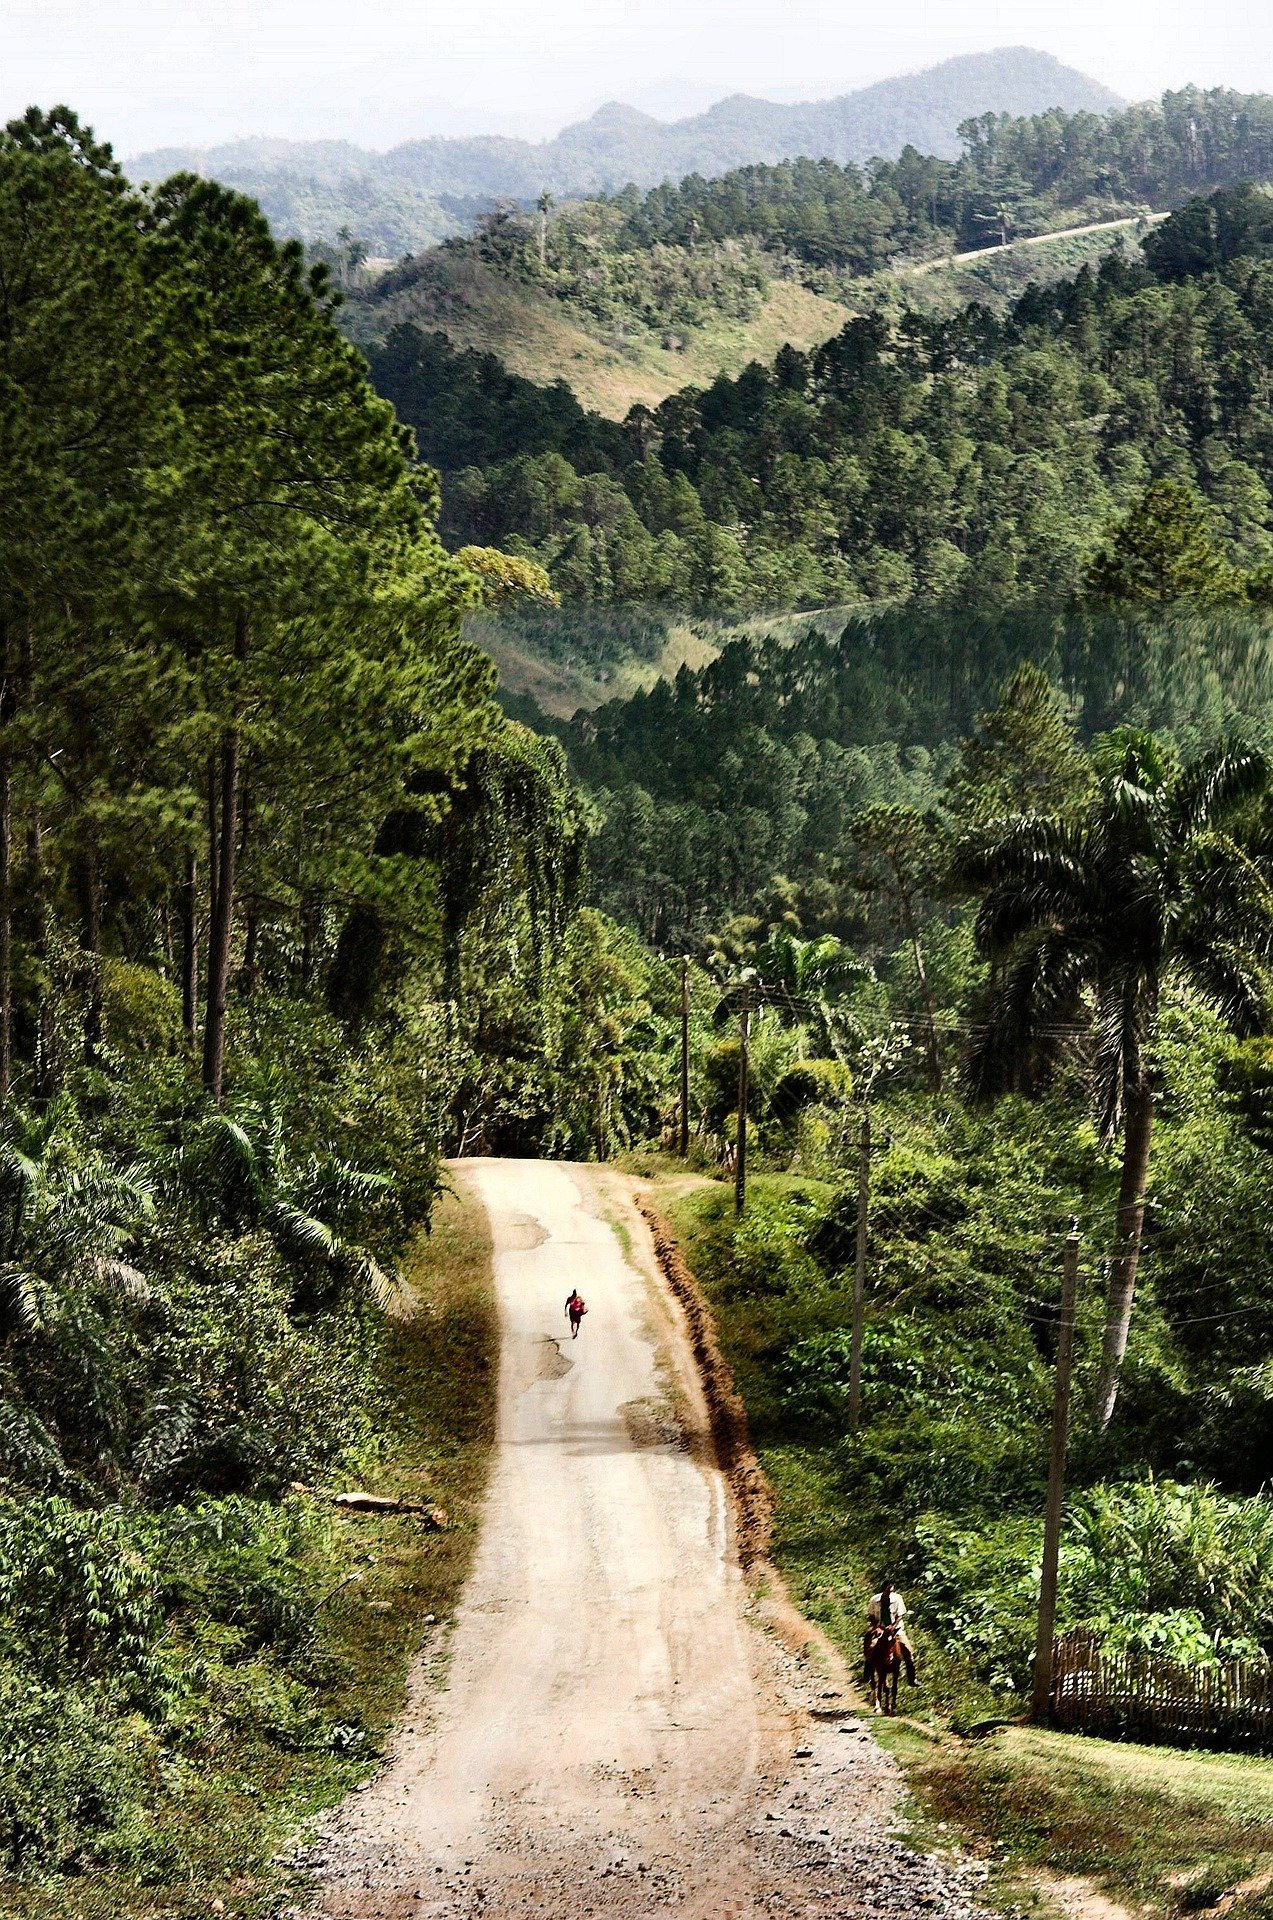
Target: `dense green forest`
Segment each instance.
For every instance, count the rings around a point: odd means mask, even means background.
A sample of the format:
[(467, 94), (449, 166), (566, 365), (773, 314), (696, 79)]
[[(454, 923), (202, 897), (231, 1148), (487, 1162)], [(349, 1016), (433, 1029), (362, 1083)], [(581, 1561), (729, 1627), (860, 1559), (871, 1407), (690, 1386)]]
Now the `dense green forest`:
[[(514, 457), (450, 471), (443, 526), (457, 539), (508, 543), (545, 563), (562, 593), (579, 600), (655, 600), (714, 609), (912, 599), (1000, 602), (1075, 591), (1109, 521), (1157, 479), (1195, 486), (1209, 505), (1217, 539), (1232, 563), (1256, 570), (1267, 559), (1269, 531), (1268, 343), (1270, 200), (1247, 186), (1188, 203), (1146, 239), (1143, 249), (1046, 289), (1029, 289), (1004, 321), (975, 306), (948, 320), (907, 314), (893, 327), (877, 315), (856, 319), (812, 355), (784, 349), (773, 364), (674, 395), (656, 409), (635, 408), (622, 426), (577, 414), (567, 394), (512, 381), (508, 428), (527, 437)], [(438, 451), (456, 459), (470, 417), (479, 446), (508, 445), (480, 365), (407, 326), (371, 356), (374, 375), (430, 451), (430, 398), (456, 369)]]
[[(527, 275), (542, 273), (559, 297), (594, 307), (600, 317), (641, 304), (631, 288), (607, 284), (637, 272), (664, 248), (692, 256), (718, 242), (750, 243), (801, 271), (824, 269), (854, 277), (870, 274), (898, 260), (1001, 244), (1009, 238), (1116, 215), (1130, 207), (1168, 207), (1186, 197), (1236, 183), (1273, 179), (1273, 97), (1191, 88), (1107, 116), (1053, 111), (1028, 117), (993, 112), (961, 123), (962, 159), (947, 161), (909, 146), (895, 159), (876, 159), (867, 170), (811, 157), (660, 185), (642, 197), (634, 187), (608, 199), (564, 207), (545, 222), (542, 254), (533, 222), (492, 219), (475, 241), (454, 239), (450, 250), (470, 248)], [(746, 295), (745, 262), (735, 257), (740, 299)], [(662, 323), (675, 327), (684, 317), (664, 303)]]
[(602, 816), (589, 864), (597, 900), (658, 947), (700, 946), (732, 916), (770, 911), (805, 934), (866, 935), (869, 902), (852, 849), (855, 816), (879, 806), (906, 804), (922, 813), (934, 806), (959, 743), (1019, 665), (1026, 662), (1059, 686), (1086, 737), (1126, 723), (1168, 730), (1191, 747), (1239, 729), (1268, 744), (1273, 689), (1273, 630), (1258, 612), (1202, 613), (1188, 606), (1154, 613), (1091, 606), (1063, 612), (1035, 605), (1018, 613), (902, 610), (853, 617), (840, 635), (731, 639), (713, 663), (554, 727)]
[[(1102, 727), (1085, 746), (1047, 672), (1019, 666), (990, 706), (939, 754), (888, 739), (841, 755), (814, 810), (799, 783), (817, 756), (799, 722), (853, 692), (807, 649), (785, 680), (778, 660), (722, 663), (719, 700), (793, 709), (787, 742), (742, 727), (715, 765), (682, 695), (681, 725), (624, 745), (647, 777), (672, 753), (667, 785), (720, 774), (719, 809), (694, 844), (726, 847), (703, 886), (749, 883), (726, 862), (779, 851), (764, 829), (827, 827), (838, 857), (810, 882), (775, 873), (704, 943), (709, 965), (695, 980), (694, 1152), (704, 1163), (735, 1137), (740, 993), (750, 996), (751, 1196), (741, 1217), (719, 1186), (673, 1195), (674, 1216), (715, 1307), (778, 1501), (779, 1553), (803, 1604), (852, 1646), (863, 1583), (888, 1565), (915, 1602), (929, 1664), (922, 1704), (975, 1721), (1029, 1681), (1062, 1240), (1072, 1217), (1083, 1235), (1079, 1394), (1060, 1621), (1097, 1627), (1113, 1645), (1207, 1663), (1271, 1650), (1269, 1503), (1262, 1490), (1273, 1409), (1268, 1378), (1268, 984), (1273, 932), (1266, 896), (1268, 761), (1230, 736), (1232, 709), (1203, 714), (1156, 689), (1158, 733), (1128, 724), (1088, 686), (1089, 719)], [(851, 1306), (863, 1114), (873, 1118), (862, 1430), (850, 1422)], [(631, 791), (614, 796), (627, 838), (677, 854), (695, 838), (694, 807), (669, 808), (659, 836)], [(957, 687), (903, 688), (902, 742), (975, 697), (976, 670)], [(1072, 674), (1083, 642), (1105, 657), (1130, 635), (1055, 633), (1051, 672)], [(1142, 656), (1150, 684), (1170, 654), (1196, 680), (1208, 635), (1160, 635), (1161, 660)], [(975, 635), (989, 675), (1022, 639), (1003, 624)], [(788, 818), (775, 793), (747, 786), (787, 747)]]

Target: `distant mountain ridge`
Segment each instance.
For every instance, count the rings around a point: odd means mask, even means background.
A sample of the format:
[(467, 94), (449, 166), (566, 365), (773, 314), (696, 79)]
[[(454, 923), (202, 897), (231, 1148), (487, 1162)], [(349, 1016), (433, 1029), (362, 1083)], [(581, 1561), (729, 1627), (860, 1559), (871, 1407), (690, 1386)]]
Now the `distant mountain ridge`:
[(542, 143), (500, 136), (420, 139), (377, 154), (340, 141), (243, 140), (212, 149), (168, 148), (136, 156), (126, 164), (132, 178), (154, 180), (188, 167), (258, 196), (277, 230), (314, 242), (331, 239), (343, 224), (389, 255), (414, 250), (463, 227), (472, 204), (495, 198), (529, 200), (545, 189), (561, 197), (612, 191), (631, 183), (645, 188), (695, 172), (712, 176), (743, 165), (801, 157), (863, 162), (875, 156), (895, 158), (907, 144), (940, 157), (957, 157), (959, 123), (988, 111), (1028, 115), (1054, 108), (1105, 113), (1123, 104), (1111, 90), (1041, 51), (1017, 46), (958, 58), (827, 100), (788, 105), (743, 95), (723, 99), (704, 112), (669, 123), (615, 101)]

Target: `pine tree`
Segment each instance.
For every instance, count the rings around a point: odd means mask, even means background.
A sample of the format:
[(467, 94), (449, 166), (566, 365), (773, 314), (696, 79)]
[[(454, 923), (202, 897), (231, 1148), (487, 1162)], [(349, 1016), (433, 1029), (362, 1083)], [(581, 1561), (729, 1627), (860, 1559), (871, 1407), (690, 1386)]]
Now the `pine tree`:
[(1241, 587), (1215, 540), (1206, 507), (1192, 489), (1164, 479), (1149, 487), (1121, 519), (1104, 549), (1087, 569), (1086, 590), (1095, 597), (1162, 605), (1185, 600), (1208, 606), (1241, 598)]

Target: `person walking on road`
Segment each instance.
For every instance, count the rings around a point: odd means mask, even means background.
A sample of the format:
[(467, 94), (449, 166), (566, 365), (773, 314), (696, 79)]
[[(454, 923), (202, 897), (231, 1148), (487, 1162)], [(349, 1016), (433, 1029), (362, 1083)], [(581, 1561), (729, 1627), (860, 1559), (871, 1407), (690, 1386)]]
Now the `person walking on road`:
[(588, 1309), (577, 1289), (573, 1289), (565, 1303), (565, 1313), (570, 1323), (572, 1340), (577, 1338), (582, 1319)]

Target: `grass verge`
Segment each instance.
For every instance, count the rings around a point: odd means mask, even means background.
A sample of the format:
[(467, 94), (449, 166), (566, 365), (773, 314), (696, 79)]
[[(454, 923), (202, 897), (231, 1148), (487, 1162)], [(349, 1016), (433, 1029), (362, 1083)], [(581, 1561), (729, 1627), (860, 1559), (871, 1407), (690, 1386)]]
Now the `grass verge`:
[[(1015, 1727), (961, 1748), (900, 1754), (927, 1817), (969, 1835), (999, 1863), (1000, 1894), (1028, 1911), (1033, 1899), (1073, 1901), (1077, 1883), (1096, 1883), (1105, 1894), (1145, 1914), (1171, 1915), (1220, 1909), (1235, 1920), (1267, 1920), (1273, 1912), (1273, 1764), (1245, 1756), (1184, 1753)], [(1024, 1869), (1044, 1871), (1032, 1892), (1018, 1882)]]
[[(1273, 1920), (1273, 1761), (1141, 1747), (1010, 1726), (986, 1739), (962, 1741), (952, 1731), (1002, 1709), (1002, 1702), (920, 1623), (915, 1630), (923, 1683), (906, 1701), (907, 1710), (942, 1736), (935, 1741), (901, 1721), (878, 1730), (902, 1765), (913, 1793), (913, 1839), (927, 1847), (958, 1843), (991, 1863), (990, 1897), (1008, 1913), (1063, 1912), (1075, 1920), (1115, 1920), (1124, 1907), (1146, 1917), (1217, 1911), (1238, 1920)], [(732, 1193), (721, 1183), (685, 1186), (679, 1162), (646, 1160), (640, 1166), (713, 1312), (719, 1344), (745, 1404), (756, 1454), (777, 1498), (771, 1554), (795, 1603), (856, 1664), (866, 1597), (878, 1580), (882, 1519), (856, 1505), (833, 1447), (814, 1444), (784, 1414), (780, 1367), (790, 1345), (848, 1309), (821, 1292), (772, 1298), (761, 1288), (739, 1286), (732, 1256)], [(815, 1183), (760, 1173), (750, 1189), (755, 1197), (783, 1195)]]
[[(385, 1338), (378, 1383), (380, 1442), (345, 1484), (442, 1506), (450, 1518), (446, 1531), (429, 1531), (415, 1515), (348, 1515), (322, 1505), (321, 1540), (302, 1571), (303, 1599), (314, 1624), (297, 1654), (283, 1662), (263, 1653), (234, 1664), (209, 1659), (208, 1710), (175, 1761), (156, 1769), (144, 1816), (119, 1841), (113, 1866), (87, 1861), (79, 1875), (35, 1882), (0, 1879), (0, 1915), (5, 1920), (197, 1920), (214, 1915), (263, 1920), (286, 1903), (295, 1883), (279, 1856), (307, 1817), (335, 1803), (372, 1771), (388, 1730), (403, 1707), (408, 1673), (433, 1620), (451, 1618), (472, 1559), (494, 1435), (498, 1332), (485, 1213), (456, 1194), (444, 1197), (405, 1265), (407, 1295)], [(305, 1710), (283, 1714), (273, 1702), (285, 1694)]]

